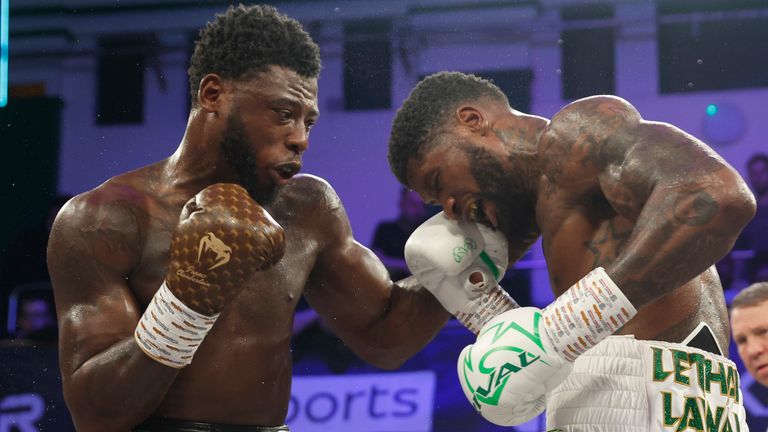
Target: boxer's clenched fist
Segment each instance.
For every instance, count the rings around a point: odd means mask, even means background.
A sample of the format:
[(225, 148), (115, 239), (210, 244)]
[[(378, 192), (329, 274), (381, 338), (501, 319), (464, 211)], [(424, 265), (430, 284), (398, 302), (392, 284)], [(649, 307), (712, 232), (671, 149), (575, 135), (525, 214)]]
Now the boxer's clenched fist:
[(165, 281), (155, 294), (136, 327), (134, 337), (139, 347), (151, 358), (170, 367), (181, 368), (191, 363), (193, 356), (226, 304), (256, 272), (269, 268), (282, 258), (285, 246), (284, 232), (281, 226), (238, 185), (221, 183), (210, 186), (201, 191), (185, 205), (171, 240), (169, 266)]
[(166, 282), (171, 292), (180, 300), (192, 309), (205, 315), (212, 315), (221, 311), (225, 304), (256, 272), (269, 268), (282, 258), (285, 245), (284, 232), (278, 223), (274, 221), (267, 211), (254, 201), (243, 187), (234, 184), (220, 183), (207, 187), (190, 200), (185, 206), (171, 241), (171, 256)]

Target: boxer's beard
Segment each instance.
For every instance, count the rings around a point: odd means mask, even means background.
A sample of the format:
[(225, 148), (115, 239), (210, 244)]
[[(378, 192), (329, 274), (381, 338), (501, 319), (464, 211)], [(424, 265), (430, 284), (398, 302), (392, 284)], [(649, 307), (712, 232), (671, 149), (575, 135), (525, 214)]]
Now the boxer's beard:
[(258, 171), (255, 154), (251, 150), (243, 122), (233, 114), (230, 114), (227, 121), (227, 129), (225, 130), (220, 143), (220, 147), (225, 161), (235, 172), (239, 184), (244, 187), (253, 198), (262, 205), (271, 202), (274, 197), (276, 188), (274, 186), (268, 187), (259, 184), (257, 173)]
[[(535, 214), (535, 192), (530, 189), (528, 177), (531, 167), (525, 166), (525, 162), (516, 161), (512, 156), (503, 163), (485, 150), (474, 146), (465, 146), (465, 151), (469, 154), (471, 171), (481, 190), (480, 198), (490, 201), (495, 205), (499, 228), (513, 247), (530, 242), (532, 231), (536, 231)], [(508, 168), (511, 163), (512, 169)]]

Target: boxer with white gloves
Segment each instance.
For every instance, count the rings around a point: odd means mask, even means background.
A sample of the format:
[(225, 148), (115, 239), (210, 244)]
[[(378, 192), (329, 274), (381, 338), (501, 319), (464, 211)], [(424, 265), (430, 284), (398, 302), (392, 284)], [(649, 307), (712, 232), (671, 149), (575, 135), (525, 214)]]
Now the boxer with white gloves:
[[(736, 368), (719, 348), (729, 344), (728, 316), (722, 286), (713, 265), (730, 251), (740, 231), (755, 213), (755, 201), (741, 175), (704, 143), (671, 124), (645, 119), (629, 101), (610, 95), (593, 96), (571, 102), (549, 118), (525, 113), (510, 105), (506, 94), (490, 81), (465, 73), (444, 71), (420, 80), (394, 118), (388, 149), (389, 166), (403, 185), (417, 192), (425, 202), (441, 206), (449, 218), (486, 224), (505, 234), (512, 260), (539, 238), (555, 302), (541, 311), (510, 310), (484, 326), (476, 344), (465, 351), (459, 366), (469, 395), (486, 417), (503, 424), (518, 421), (541, 410), (540, 398), (565, 374), (564, 380), (546, 395), (547, 428), (571, 432), (631, 432), (701, 430), (746, 431)], [(564, 372), (573, 359), (572, 373)]]
[(503, 277), (508, 264), (507, 240), (501, 233), (479, 224), (448, 219), (443, 212), (439, 212), (416, 229), (405, 244), (405, 260), (414, 277), (438, 299), (445, 309), (453, 315), (473, 333), (477, 334), (486, 322), (502, 312), (518, 307), (517, 303), (497, 284)]

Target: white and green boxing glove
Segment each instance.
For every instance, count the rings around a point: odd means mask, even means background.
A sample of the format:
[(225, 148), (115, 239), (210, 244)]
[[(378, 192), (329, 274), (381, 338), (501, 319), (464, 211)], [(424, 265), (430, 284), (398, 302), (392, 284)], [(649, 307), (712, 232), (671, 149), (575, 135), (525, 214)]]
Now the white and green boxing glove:
[(476, 334), (487, 321), (505, 311), (518, 307), (517, 303), (497, 284), (502, 278), (508, 264), (508, 244), (503, 234), (485, 226), (469, 222), (451, 220), (441, 212), (428, 220), (415, 230), (405, 245), (405, 260), (411, 272), (418, 282), (430, 291), (448, 312), (454, 315), (463, 325)]
[(636, 314), (636, 310), (602, 268), (595, 268), (543, 310), (531, 307), (519, 308), (502, 313), (484, 325), (475, 343), (464, 348), (459, 357), (457, 367), (462, 388), (469, 401), (484, 418), (495, 424), (509, 426), (527, 422), (541, 413), (546, 405), (546, 395), (568, 376), (577, 357), (619, 329)]

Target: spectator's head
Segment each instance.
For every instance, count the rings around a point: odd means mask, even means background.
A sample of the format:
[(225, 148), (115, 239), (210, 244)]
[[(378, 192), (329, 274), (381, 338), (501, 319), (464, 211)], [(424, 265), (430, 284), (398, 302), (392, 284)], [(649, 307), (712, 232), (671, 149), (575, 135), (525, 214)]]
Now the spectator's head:
[(768, 196), (768, 155), (761, 153), (757, 153), (750, 157), (747, 164), (747, 173), (749, 181), (754, 191), (758, 197)]
[(741, 291), (733, 300), (731, 308), (731, 326), (734, 340), (741, 358), (749, 373), (764, 386), (768, 386), (768, 282), (760, 282), (752, 285)]
[(428, 210), (426, 205), (415, 191), (402, 188), (399, 203), (400, 218), (409, 225), (416, 227), (423, 222), (428, 216)]
[(45, 298), (32, 296), (20, 299), (19, 312), (17, 319), (16, 337), (21, 338), (44, 339), (49, 339), (49, 335), (55, 332), (56, 318), (49, 300)]

